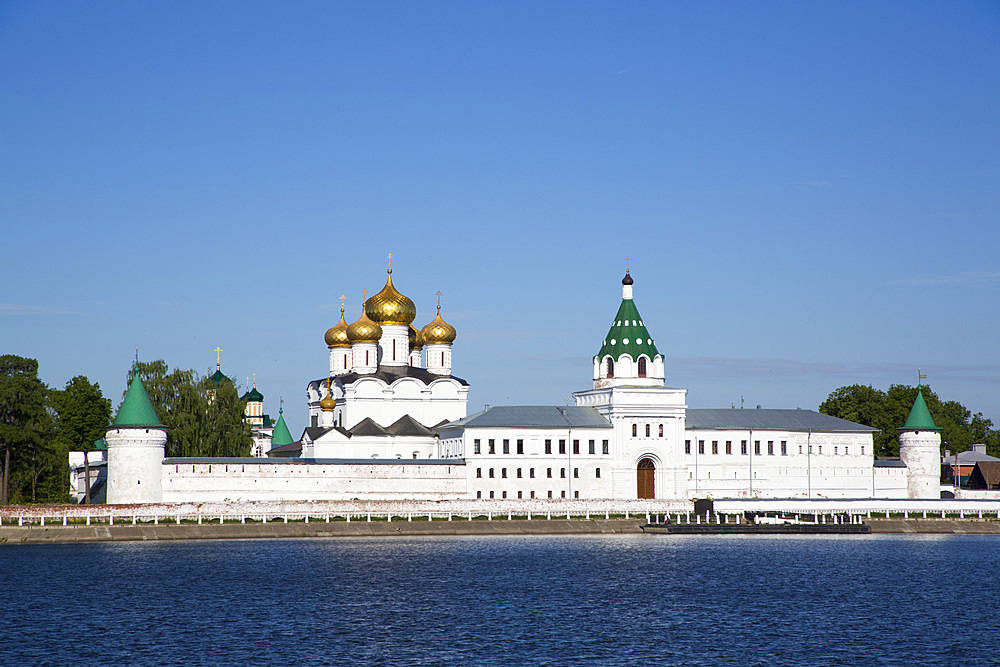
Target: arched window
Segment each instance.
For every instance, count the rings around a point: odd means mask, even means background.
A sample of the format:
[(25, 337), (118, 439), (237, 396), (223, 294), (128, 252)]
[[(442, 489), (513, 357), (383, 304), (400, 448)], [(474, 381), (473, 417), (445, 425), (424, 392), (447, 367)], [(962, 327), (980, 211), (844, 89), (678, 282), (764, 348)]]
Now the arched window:
[(662, 438), (664, 433), (664, 431), (663, 424), (659, 424), (659, 437)]
[(609, 357), (606, 364), (606, 374), (608, 378), (614, 378), (614, 361)]
[(632, 437), (636, 437), (637, 435), (637, 426), (638, 425), (634, 424), (632, 426)]
[(650, 437), (651, 432), (650, 430), (650, 426), (651, 425), (647, 424), (645, 426), (645, 435), (647, 438)]
[(645, 378), (647, 374), (646, 365), (646, 357), (640, 357), (638, 361), (638, 378)]

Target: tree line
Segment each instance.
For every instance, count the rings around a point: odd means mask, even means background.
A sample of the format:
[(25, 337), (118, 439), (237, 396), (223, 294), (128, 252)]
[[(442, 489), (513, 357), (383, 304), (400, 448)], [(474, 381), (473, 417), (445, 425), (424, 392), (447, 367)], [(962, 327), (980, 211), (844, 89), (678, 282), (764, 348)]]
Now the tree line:
[[(38, 360), (12, 355), (0, 355), (0, 504), (68, 502), (69, 498), (68, 451), (92, 451), (97, 441), (102, 438), (112, 419), (111, 400), (103, 396), (100, 386), (81, 375), (70, 379), (63, 389), (49, 388), (38, 378)], [(170, 370), (163, 360), (138, 364), (128, 371), (126, 388), (137, 371), (142, 379), (161, 423), (168, 427), (166, 456), (248, 456), (252, 445), (248, 426), (243, 420), (245, 405), (240, 401), (235, 384), (227, 379), (217, 385), (208, 377), (202, 377), (190, 370)]]
[[(874, 438), (875, 454), (881, 456), (899, 456), (898, 429), (904, 425), (916, 398), (918, 389), (914, 386), (896, 384), (891, 386), (885, 391), (866, 385), (843, 386), (833, 391), (819, 407), (819, 412), (879, 429)], [(987, 454), (1000, 457), (1000, 430), (994, 428), (991, 420), (984, 417), (982, 413), (974, 413), (959, 402), (942, 400), (929, 386), (922, 386), (922, 394), (935, 425), (941, 430), (942, 448), (955, 452), (970, 450), (973, 444), (986, 443)]]

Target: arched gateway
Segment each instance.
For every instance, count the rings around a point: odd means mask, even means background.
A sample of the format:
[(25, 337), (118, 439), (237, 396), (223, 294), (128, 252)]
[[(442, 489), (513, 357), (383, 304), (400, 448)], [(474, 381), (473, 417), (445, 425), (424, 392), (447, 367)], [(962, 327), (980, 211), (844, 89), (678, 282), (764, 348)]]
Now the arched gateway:
[(653, 461), (649, 458), (643, 458), (638, 462), (637, 469), (637, 498), (642, 499), (653, 499), (655, 496), (655, 466)]

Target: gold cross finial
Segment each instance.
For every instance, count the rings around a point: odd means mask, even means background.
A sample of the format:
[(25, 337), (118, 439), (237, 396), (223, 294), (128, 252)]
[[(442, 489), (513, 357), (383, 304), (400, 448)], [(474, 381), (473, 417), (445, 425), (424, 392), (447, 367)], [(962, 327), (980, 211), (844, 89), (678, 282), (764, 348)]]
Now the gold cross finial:
[(254, 389), (256, 388), (255, 371), (253, 374), (253, 387)]
[(346, 297), (343, 293), (339, 298), (341, 301), (341, 314), (343, 315), (345, 308), (345, 301)]
[(367, 294), (367, 290), (363, 288), (362, 293), (363, 293), (362, 302), (362, 312), (364, 312), (364, 306), (366, 302), (367, 298), (366, 296)]
[(386, 259), (388, 260), (388, 272), (391, 273), (391, 267), (392, 259), (394, 258), (391, 252), (387, 255)]
[(221, 360), (220, 354), (222, 350), (223, 352), (222, 348), (218, 347), (212, 351), (216, 351), (217, 355), (217, 370), (220, 369)]
[(630, 257), (627, 256), (624, 258), (626, 262), (626, 273), (629, 273), (629, 263)]
[(439, 291), (436, 293), (437, 297), (437, 310), (440, 311), (441, 303), (441, 299), (442, 293), (443, 292)]

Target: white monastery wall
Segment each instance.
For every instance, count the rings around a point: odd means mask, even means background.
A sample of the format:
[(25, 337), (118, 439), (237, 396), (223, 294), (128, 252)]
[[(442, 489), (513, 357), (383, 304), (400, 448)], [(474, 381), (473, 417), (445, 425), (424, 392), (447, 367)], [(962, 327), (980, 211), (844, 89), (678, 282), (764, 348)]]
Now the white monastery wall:
[(280, 461), (232, 460), (209, 463), (204, 459), (167, 459), (162, 462), (162, 502), (220, 502), (377, 499), (394, 500), (438, 500), (468, 498), (465, 466), (458, 462), (450, 464), (424, 463), (383, 463), (359, 461)]

